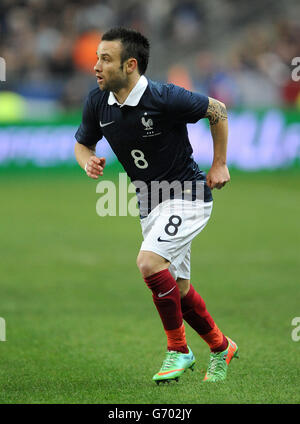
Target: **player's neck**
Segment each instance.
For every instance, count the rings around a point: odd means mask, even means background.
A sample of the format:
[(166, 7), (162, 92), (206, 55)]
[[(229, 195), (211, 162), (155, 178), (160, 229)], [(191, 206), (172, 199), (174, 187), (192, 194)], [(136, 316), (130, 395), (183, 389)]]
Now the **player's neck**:
[(127, 98), (129, 94), (135, 86), (137, 83), (140, 77), (140, 75), (139, 74), (135, 74), (128, 82), (128, 84), (127, 86), (122, 88), (117, 92), (113, 92), (114, 95), (117, 100), (120, 104), (123, 104)]

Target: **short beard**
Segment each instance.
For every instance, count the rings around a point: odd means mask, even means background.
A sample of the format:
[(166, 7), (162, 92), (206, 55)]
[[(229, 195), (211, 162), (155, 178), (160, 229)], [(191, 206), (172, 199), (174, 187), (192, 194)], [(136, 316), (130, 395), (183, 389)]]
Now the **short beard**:
[[(124, 78), (123, 80), (120, 79), (111, 81), (108, 83), (106, 85), (103, 90), (114, 92), (117, 92), (122, 89), (126, 87), (127, 83), (127, 79)], [(120, 70), (122, 70), (122, 66), (121, 65)]]
[(117, 92), (126, 86), (125, 84), (121, 84), (120, 82), (113, 83), (115, 82), (113, 82), (106, 84), (106, 85), (103, 89), (103, 90), (113, 92)]

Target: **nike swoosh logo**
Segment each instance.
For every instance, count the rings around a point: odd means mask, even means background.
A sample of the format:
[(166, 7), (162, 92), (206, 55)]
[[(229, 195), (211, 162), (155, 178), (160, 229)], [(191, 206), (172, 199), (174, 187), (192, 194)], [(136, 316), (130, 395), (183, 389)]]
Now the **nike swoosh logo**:
[(100, 127), (104, 127), (109, 125), (115, 122), (115, 121), (108, 122), (106, 123), (102, 123), (100, 120)]
[(168, 291), (164, 293), (159, 293), (158, 296), (160, 298), (165, 296), (174, 290), (176, 286), (175, 286)]
[(177, 369), (169, 371), (164, 372), (160, 372), (157, 374), (161, 376), (162, 375), (166, 375), (173, 372), (180, 371), (184, 370), (184, 368), (180, 369)]
[(161, 239), (161, 238), (160, 236), (157, 240), (157, 241), (162, 242), (171, 242), (171, 240), (167, 240)]

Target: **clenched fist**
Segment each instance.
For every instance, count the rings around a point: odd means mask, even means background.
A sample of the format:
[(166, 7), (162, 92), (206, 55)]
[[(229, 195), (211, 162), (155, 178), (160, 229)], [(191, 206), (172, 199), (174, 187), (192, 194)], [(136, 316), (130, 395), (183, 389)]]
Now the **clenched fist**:
[(103, 176), (103, 171), (106, 163), (106, 159), (103, 157), (99, 158), (95, 156), (91, 156), (88, 160), (85, 166), (85, 170), (87, 175), (91, 178), (96, 179), (100, 176)]
[(213, 164), (208, 173), (207, 174), (207, 184), (211, 189), (218, 188), (216, 189), (221, 189), (226, 183), (230, 181), (230, 176), (229, 171), (226, 165)]

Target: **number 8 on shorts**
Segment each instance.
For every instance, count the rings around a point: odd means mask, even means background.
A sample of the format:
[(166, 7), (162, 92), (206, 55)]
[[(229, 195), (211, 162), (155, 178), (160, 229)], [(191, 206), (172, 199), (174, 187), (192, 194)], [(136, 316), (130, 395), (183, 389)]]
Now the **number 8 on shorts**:
[(170, 236), (174, 236), (176, 235), (178, 231), (178, 227), (181, 225), (182, 221), (181, 217), (178, 215), (172, 215), (169, 219), (169, 221), (164, 230)]

